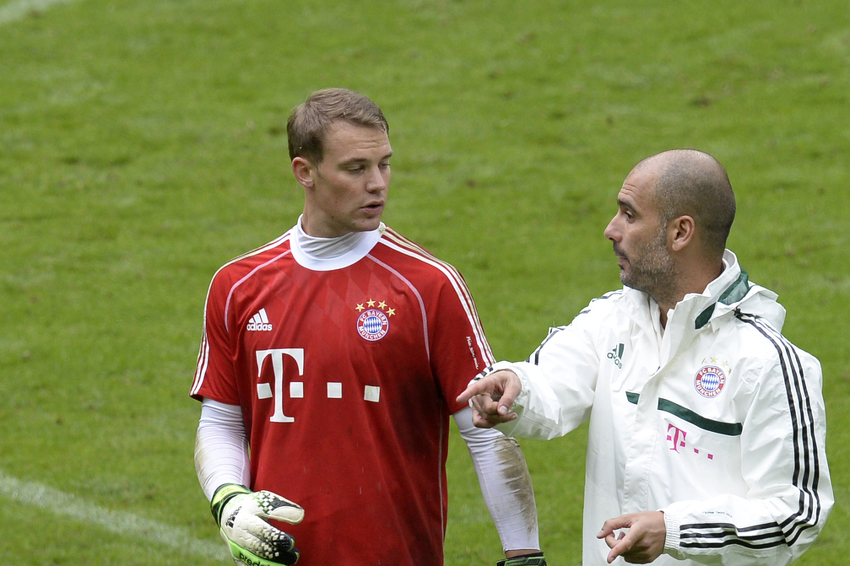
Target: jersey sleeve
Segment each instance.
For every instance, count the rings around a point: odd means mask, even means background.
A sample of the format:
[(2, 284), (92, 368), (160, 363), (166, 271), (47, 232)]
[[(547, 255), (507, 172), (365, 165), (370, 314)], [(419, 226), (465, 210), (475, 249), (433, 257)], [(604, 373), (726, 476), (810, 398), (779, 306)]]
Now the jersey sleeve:
[(546, 338), (525, 362), (514, 363), (500, 362), (493, 367), (493, 371), (507, 369), (517, 374), (522, 384), (522, 391), (515, 401), (512, 410), (520, 416), (516, 419), (496, 427), (507, 435), (539, 439), (550, 439), (565, 435), (577, 427), (588, 418), (594, 401), (599, 369), (599, 358), (594, 343), (594, 333), (600, 318), (605, 317), (591, 306), (584, 310), (567, 326), (551, 328)]
[(189, 395), (196, 399), (209, 398), (223, 403), (238, 405), (239, 403), (233, 359), (232, 343), (226, 320), (226, 305), (230, 287), (226, 273), (219, 271), (214, 277), (209, 289), (204, 309), (204, 329), (193, 384)]
[(456, 397), (464, 390), (469, 381), (495, 361), (490, 347), (488, 343), (472, 296), (461, 274), (448, 264), (444, 264), (443, 271), (445, 278), (436, 293), (435, 300), (428, 305), (428, 328), (430, 355), (432, 370), (438, 381), (451, 413), (455, 413), (468, 405), (456, 402)]
[(746, 495), (720, 494), (706, 500), (682, 500), (664, 508), (667, 536), (665, 552), (679, 559), (691, 559), (701, 562), (710, 558), (716, 563), (730, 566), (768, 564), (787, 565), (797, 559), (814, 541), (822, 529), (834, 501), (825, 451), (825, 412), (821, 389), (822, 378), (820, 365), (814, 357), (795, 348), (773, 329), (762, 327), (775, 343), (780, 357), (754, 371), (757, 385), (750, 403), (741, 439), (741, 462), (743, 475), (749, 487)]

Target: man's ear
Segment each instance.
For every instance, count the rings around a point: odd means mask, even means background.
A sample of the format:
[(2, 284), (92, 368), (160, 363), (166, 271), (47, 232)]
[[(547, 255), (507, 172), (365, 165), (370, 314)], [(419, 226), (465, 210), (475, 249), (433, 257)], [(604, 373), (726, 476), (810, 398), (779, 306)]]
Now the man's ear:
[(692, 216), (684, 215), (671, 220), (668, 224), (667, 230), (669, 242), (672, 251), (680, 251), (690, 244), (694, 240), (696, 229), (695, 222)]
[(314, 178), (316, 171), (315, 166), (309, 161), (301, 157), (295, 157), (292, 161), (292, 167), (293, 173), (297, 181), (305, 187), (305, 189), (312, 189), (315, 183)]

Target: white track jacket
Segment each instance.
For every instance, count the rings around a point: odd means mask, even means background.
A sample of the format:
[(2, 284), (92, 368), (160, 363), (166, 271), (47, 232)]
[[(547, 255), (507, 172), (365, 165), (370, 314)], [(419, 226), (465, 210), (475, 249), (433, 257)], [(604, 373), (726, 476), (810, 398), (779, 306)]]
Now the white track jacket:
[(511, 368), (521, 379), (523, 389), (514, 406), (519, 418), (498, 427), (509, 435), (547, 440), (567, 433), (589, 418), (583, 534), (583, 566), (607, 565), (608, 545), (595, 537), (605, 520), (636, 511), (663, 510), (667, 529), (666, 548), (655, 564), (787, 565), (802, 554), (820, 533), (834, 500), (825, 452), (825, 416), (819, 360), (794, 346), (780, 334), (786, 313), (773, 292), (748, 282), (733, 253), (726, 250), (724, 272), (701, 294), (688, 295), (669, 312), (666, 330), (659, 326), (659, 306), (644, 293), (626, 287), (594, 300), (566, 327), (551, 328), (547, 338), (525, 363), (498, 363), (493, 369)]

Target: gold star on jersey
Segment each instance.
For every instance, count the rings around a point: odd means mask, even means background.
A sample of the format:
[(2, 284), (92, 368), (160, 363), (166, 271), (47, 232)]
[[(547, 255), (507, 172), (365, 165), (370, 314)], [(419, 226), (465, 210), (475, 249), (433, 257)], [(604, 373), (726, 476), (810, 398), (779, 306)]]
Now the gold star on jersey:
[(372, 342), (380, 340), (388, 333), (390, 325), (389, 317), (396, 315), (395, 309), (389, 307), (385, 300), (376, 301), (370, 298), (362, 303), (359, 303), (354, 307), (356, 311), (360, 313), (356, 323), (356, 328), (359, 335), (364, 339)]

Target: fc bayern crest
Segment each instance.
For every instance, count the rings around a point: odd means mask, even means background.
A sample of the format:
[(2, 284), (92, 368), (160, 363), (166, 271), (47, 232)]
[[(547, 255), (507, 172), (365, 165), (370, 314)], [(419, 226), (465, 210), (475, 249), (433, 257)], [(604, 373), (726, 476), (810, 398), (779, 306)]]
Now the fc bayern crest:
[(720, 394), (725, 385), (726, 379), (725, 373), (720, 367), (708, 365), (710, 366), (704, 366), (696, 373), (694, 385), (698, 393), (704, 397), (709, 398), (713, 398)]
[(369, 309), (362, 312), (357, 320), (357, 330), (361, 337), (369, 341), (376, 341), (381, 339), (387, 334), (389, 326), (389, 320), (385, 313), (378, 309)]

